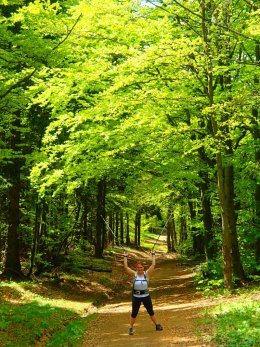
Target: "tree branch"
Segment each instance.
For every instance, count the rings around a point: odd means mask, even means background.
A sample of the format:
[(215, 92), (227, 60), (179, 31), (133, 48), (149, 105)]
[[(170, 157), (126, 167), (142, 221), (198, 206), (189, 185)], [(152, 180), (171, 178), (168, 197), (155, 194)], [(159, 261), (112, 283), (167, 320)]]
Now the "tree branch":
[(67, 34), (64, 38), (64, 39), (59, 42), (55, 47), (53, 47), (52, 51), (56, 50), (59, 46), (65, 42), (68, 38), (79, 21), (82, 15), (81, 13), (78, 17), (70, 30), (68, 30)]
[[(222, 25), (218, 23), (214, 23), (214, 25), (226, 30), (228, 30), (234, 34), (245, 38), (252, 41), (257, 42), (257, 40), (247, 36), (240, 32), (238, 32), (234, 30), (229, 27)], [(182, 4), (178, 1), (177, 0), (173, 0), (174, 4), (175, 3), (182, 8), (195, 16), (199, 18), (205, 22), (211, 23), (211, 21), (204, 18), (199, 14), (193, 11)], [(162, 7), (155, 4), (151, 1), (146, 1), (148, 2), (159, 8), (168, 12), (168, 13), (172, 13), (171, 12)], [(254, 4), (248, 1), (244, 0), (245, 1), (249, 4), (253, 6)]]
[(255, 9), (260, 9), (260, 7), (258, 7), (256, 3), (253, 2), (248, 0), (244, 0), (244, 2), (245, 2), (249, 5), (253, 7)]
[(2, 99), (8, 95), (12, 90), (18, 87), (29, 80), (34, 74), (35, 73), (37, 69), (35, 67), (34, 69), (30, 74), (26, 76), (16, 83), (10, 87), (9, 88), (6, 92), (1, 95), (0, 94), (0, 99)]
[(171, 14), (171, 12), (169, 11), (164, 7), (158, 5), (152, 1), (147, 0), (146, 2), (147, 2), (153, 5), (153, 6), (165, 11), (166, 11), (166, 12)]

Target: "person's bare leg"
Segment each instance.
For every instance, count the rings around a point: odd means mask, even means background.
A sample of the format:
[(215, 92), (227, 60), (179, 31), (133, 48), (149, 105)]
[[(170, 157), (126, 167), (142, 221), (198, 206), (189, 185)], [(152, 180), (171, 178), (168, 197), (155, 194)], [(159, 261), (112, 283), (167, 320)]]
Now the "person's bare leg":
[(151, 319), (156, 326), (157, 322), (155, 315), (153, 315), (149, 317), (151, 318)]
[(133, 318), (131, 315), (130, 320), (130, 326), (132, 329), (135, 322), (136, 318)]
[(151, 315), (153, 316), (150, 316), (151, 320), (152, 320), (156, 327), (156, 330), (163, 330), (163, 326), (162, 328), (161, 324), (157, 323), (157, 319), (156, 319), (155, 315)]
[(133, 333), (133, 326), (135, 322), (135, 319), (137, 318), (133, 318), (131, 315), (130, 317), (130, 326), (128, 330), (128, 334), (131, 335), (133, 335), (134, 331)]

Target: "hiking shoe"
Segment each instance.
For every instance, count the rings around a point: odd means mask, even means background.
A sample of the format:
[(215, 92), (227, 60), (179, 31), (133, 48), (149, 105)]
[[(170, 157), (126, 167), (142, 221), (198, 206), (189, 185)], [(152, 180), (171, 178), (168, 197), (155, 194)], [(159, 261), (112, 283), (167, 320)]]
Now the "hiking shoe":
[(162, 331), (163, 329), (163, 328), (160, 324), (156, 324), (156, 331)]
[(128, 330), (128, 334), (131, 335), (133, 335), (133, 328), (130, 327)]

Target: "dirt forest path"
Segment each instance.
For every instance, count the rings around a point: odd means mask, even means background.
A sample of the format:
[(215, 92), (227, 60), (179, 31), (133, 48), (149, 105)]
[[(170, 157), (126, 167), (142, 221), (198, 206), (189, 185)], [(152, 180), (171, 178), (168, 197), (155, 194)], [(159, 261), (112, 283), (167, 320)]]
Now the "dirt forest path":
[[(155, 328), (143, 306), (141, 306), (135, 325), (133, 337), (128, 335), (128, 330), (131, 307), (131, 282), (129, 279), (129, 288), (126, 290), (118, 288), (119, 295), (114, 298), (110, 303), (98, 309), (99, 315), (98, 320), (92, 321), (86, 333), (84, 342), (82, 347), (161, 347), (172, 347), (176, 346), (187, 347), (215, 347), (215, 345), (207, 341), (207, 335), (210, 333), (205, 330), (199, 334), (197, 322), (203, 315), (205, 308), (213, 305), (214, 301), (203, 298), (201, 294), (196, 291), (193, 280), (194, 274), (191, 268), (177, 260), (175, 256), (165, 255), (157, 255), (157, 263), (156, 268), (150, 282), (150, 290), (156, 316), (158, 321), (163, 327), (164, 331), (155, 331)], [(146, 253), (140, 252), (139, 254), (135, 253), (136, 259), (144, 261), (149, 265), (150, 259)], [(117, 265), (116, 271), (123, 277), (123, 268), (122, 263)]]

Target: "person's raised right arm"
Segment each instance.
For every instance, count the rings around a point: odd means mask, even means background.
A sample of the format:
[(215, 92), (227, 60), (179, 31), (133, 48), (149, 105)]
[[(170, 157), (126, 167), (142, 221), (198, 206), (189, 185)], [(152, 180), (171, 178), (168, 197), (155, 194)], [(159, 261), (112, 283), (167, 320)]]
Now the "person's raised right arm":
[(123, 255), (124, 257), (124, 267), (127, 273), (132, 276), (135, 274), (135, 271), (128, 267), (128, 258), (127, 260), (128, 255), (125, 251)]

